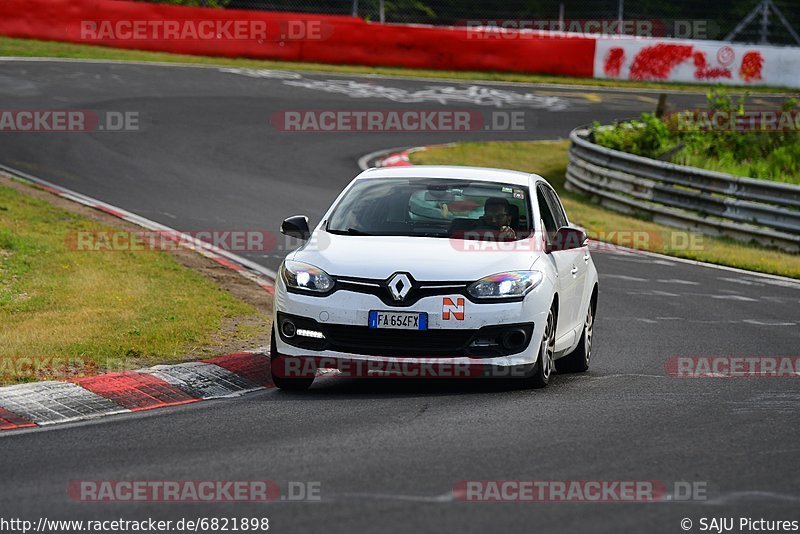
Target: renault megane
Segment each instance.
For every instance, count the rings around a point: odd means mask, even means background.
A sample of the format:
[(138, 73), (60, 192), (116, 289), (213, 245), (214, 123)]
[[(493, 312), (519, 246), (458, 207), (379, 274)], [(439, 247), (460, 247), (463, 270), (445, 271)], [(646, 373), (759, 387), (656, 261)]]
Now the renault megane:
[(312, 232), (305, 216), (293, 216), (282, 222), (282, 233), (304, 240), (303, 246), (287, 255), (276, 282), (271, 358), (272, 377), (277, 388), (304, 389), (312, 385), (317, 367), (341, 368), (356, 362), (380, 372), (382, 365), (400, 362), (439, 363), (480, 370), (478, 376), (519, 376), (529, 387), (546, 387), (554, 371), (581, 372), (589, 368), (598, 290), (598, 276), (589, 251), (585, 232), (571, 225), (555, 190), (539, 175), (496, 169), (446, 166), (414, 166), (366, 170), (347, 186)]

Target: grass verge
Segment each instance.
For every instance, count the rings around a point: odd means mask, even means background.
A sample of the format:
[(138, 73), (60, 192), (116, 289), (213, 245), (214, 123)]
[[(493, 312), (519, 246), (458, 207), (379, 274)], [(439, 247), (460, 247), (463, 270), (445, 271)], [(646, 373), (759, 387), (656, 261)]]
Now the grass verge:
[[(134, 251), (92, 252), (74, 250), (68, 243), (76, 231), (120, 230), (123, 223), (35, 188), (4, 178), (0, 180), (0, 384), (95, 374), (110, 370), (130, 369), (160, 363), (172, 363), (263, 344), (268, 332), (268, 303), (247, 302), (224, 287), (243, 278), (230, 271), (229, 277), (218, 272), (213, 280), (204, 275), (202, 262), (215, 263), (192, 252)], [(197, 269), (186, 266), (194, 262)]]
[[(113, 48), (100, 46), (4, 37), (0, 36), (0, 56), (68, 58), (199, 64), (204, 65), (319, 72), (339, 74), (376, 74), (393, 76), (474, 81), (488, 81), (554, 84), (631, 89), (706, 91), (710, 85), (653, 82), (636, 82), (521, 73), (475, 71), (456, 71), (363, 66), (263, 60), (185, 55)], [(794, 91), (788, 88), (771, 88), (754, 86), (740, 89), (755, 93), (781, 93)]]
[(449, 147), (436, 147), (429, 150), (411, 153), (411, 161), (416, 164), (431, 164), (468, 165), (515, 169), (538, 174), (544, 177), (557, 189), (570, 219), (574, 223), (586, 228), (590, 237), (624, 246), (631, 246), (631, 232), (644, 232), (650, 239), (639, 241), (642, 249), (684, 258), (795, 278), (800, 278), (800, 255), (792, 254), (739, 243), (730, 240), (700, 235), (693, 236), (693, 246), (683, 246), (684, 240), (673, 239), (677, 234), (675, 229), (645, 220), (607, 210), (592, 202), (585, 196), (567, 191), (564, 187), (569, 140), (554, 141), (464, 143)]

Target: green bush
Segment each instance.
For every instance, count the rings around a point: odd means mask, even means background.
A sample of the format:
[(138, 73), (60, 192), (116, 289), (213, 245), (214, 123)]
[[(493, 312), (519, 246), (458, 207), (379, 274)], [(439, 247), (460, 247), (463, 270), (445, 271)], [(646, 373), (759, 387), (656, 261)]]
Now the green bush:
[(658, 157), (669, 148), (671, 141), (670, 131), (667, 123), (651, 114), (646, 113), (641, 116), (640, 121), (620, 123), (612, 126), (602, 126), (598, 123), (594, 124), (595, 140), (598, 144), (614, 149), (637, 154), (648, 157)]
[[(594, 133), (595, 142), (606, 147), (647, 157), (667, 160), (678, 164), (694, 166), (754, 178), (800, 184), (800, 133), (796, 131), (774, 132), (753, 130), (733, 131), (698, 128), (687, 129), (679, 127), (679, 118), (674, 114), (659, 118), (652, 114), (643, 114), (639, 120), (607, 126), (595, 124)], [(720, 111), (737, 115), (744, 115), (748, 94), (735, 101), (724, 89), (718, 88), (707, 93), (707, 112)], [(792, 97), (782, 104), (782, 111), (795, 111), (799, 102)]]

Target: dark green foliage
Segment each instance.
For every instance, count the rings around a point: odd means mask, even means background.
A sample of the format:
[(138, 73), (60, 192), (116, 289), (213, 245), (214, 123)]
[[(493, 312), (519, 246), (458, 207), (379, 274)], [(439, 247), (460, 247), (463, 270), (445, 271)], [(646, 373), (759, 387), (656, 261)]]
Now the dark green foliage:
[[(666, 154), (673, 163), (695, 166), (742, 176), (800, 184), (800, 132), (796, 129), (778, 132), (754, 129), (741, 131), (718, 130), (711, 128), (683, 128), (679, 118), (674, 114), (668, 115), (662, 120), (650, 114), (643, 114), (638, 121), (608, 126), (595, 125), (595, 140), (599, 145), (652, 158), (661, 158)], [(746, 108), (746, 96), (735, 100), (722, 88), (709, 91), (707, 98), (709, 112), (718, 111), (741, 117)], [(797, 99), (789, 98), (782, 105), (782, 111), (797, 111)]]

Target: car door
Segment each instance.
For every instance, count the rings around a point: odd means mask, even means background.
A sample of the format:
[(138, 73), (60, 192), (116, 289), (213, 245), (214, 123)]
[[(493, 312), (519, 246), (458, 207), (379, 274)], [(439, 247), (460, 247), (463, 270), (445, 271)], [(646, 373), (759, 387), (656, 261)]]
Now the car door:
[[(587, 298), (586, 291), (589, 257), (588, 245), (583, 247), (564, 252), (569, 252), (574, 262), (570, 269), (572, 275), (575, 282), (575, 293), (571, 308), (574, 313), (573, 321), (577, 328), (582, 327), (585, 317), (585, 308), (583, 304)], [(565, 211), (559, 197), (553, 189), (549, 187), (545, 187), (546, 192), (557, 223), (559, 227), (569, 225)]]
[[(577, 255), (573, 249), (564, 251), (554, 251), (546, 255), (547, 260), (551, 261), (558, 275), (557, 289), (559, 296), (559, 307), (556, 332), (556, 352), (568, 349), (574, 339), (575, 319), (576, 315), (573, 309), (574, 305), (577, 281), (575, 268)], [(536, 189), (537, 202), (542, 226), (548, 245), (552, 243), (553, 237), (558, 229), (560, 220), (556, 216), (549, 200), (546, 186), (540, 184)]]

